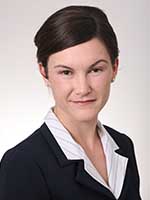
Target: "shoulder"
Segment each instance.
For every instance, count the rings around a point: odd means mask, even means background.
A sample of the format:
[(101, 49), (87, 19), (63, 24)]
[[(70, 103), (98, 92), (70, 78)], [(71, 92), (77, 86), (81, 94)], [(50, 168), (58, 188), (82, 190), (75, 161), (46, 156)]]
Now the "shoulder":
[(0, 199), (5, 196), (6, 199), (49, 199), (49, 192), (46, 186), (45, 181), (45, 177), (47, 177), (47, 173), (43, 173), (48, 171), (46, 167), (47, 159), (46, 161), (48, 150), (47, 145), (40, 128), (36, 130), (36, 131), (23, 141), (11, 149), (6, 152), (3, 157), (0, 164)]
[(27, 138), (12, 148), (7, 151), (4, 155), (1, 161), (1, 167), (4, 163), (4, 165), (8, 165), (8, 163), (10, 164), (14, 164), (19, 161), (20, 163), (24, 163), (29, 162), (35, 160), (36, 160), (37, 157), (41, 157), (43, 154), (46, 148), (46, 143), (42, 133), (41, 134), (41, 129), (43, 125), (39, 128)]

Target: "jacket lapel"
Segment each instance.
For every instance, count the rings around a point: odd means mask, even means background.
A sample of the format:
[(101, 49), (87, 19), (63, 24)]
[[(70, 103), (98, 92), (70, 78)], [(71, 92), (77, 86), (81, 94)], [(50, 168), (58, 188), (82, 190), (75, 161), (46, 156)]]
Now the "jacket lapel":
[[(118, 146), (118, 149), (115, 150), (116, 156), (115, 154), (116, 159), (118, 156), (118, 165), (123, 167), (124, 169), (124, 179), (122, 176), (123, 180), (122, 185), (121, 192), (119, 196), (119, 199), (122, 200), (120, 199), (125, 199), (126, 193), (128, 188), (129, 182), (130, 173), (131, 173), (129, 169), (129, 161), (128, 163), (129, 156), (127, 151), (128, 147), (128, 146), (124, 145), (126, 144), (124, 140), (125, 138), (120, 139), (122, 134), (115, 132), (117, 131), (109, 127), (105, 126), (104, 126), (106, 130), (107, 130)], [(118, 168), (118, 178), (120, 177), (119, 174), (121, 169)], [(117, 181), (116, 179), (115, 181)]]
[(65, 167), (72, 164), (76, 165), (75, 170), (75, 181), (84, 186), (88, 188), (97, 192), (99, 192), (104, 195), (107, 196), (112, 199), (115, 199), (114, 195), (112, 193), (109, 189), (106, 188), (101, 184), (91, 177), (84, 169), (84, 164), (83, 160), (68, 160), (63, 152), (59, 146), (57, 142), (53, 136), (45, 123), (41, 126), (41, 128), (40, 129), (44, 137), (48, 143), (55, 156), (56, 157), (58, 162), (61, 167)]
[(77, 169), (76, 178), (75, 178), (78, 183), (86, 187), (87, 187), (92, 190), (100, 193), (112, 199), (116, 199), (115, 198), (111, 191), (98, 182), (89, 175), (84, 169), (84, 164), (83, 160), (81, 160), (78, 162)]

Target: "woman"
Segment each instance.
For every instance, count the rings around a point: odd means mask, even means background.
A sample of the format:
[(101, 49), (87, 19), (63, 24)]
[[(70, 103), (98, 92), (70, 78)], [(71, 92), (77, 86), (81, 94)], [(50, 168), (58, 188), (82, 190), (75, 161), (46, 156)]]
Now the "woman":
[(48, 113), (45, 118), (45, 123), (36, 131), (24, 141), (6, 153), (1, 161), (0, 176), (0, 200), (26, 200), (48, 200), (52, 199), (59, 200), (81, 200), (79, 199), (100, 200), (118, 199), (127, 200), (140, 200), (139, 187), (139, 177), (135, 157), (132, 141), (126, 136), (109, 127), (102, 125), (98, 119), (98, 114), (102, 109), (108, 100), (111, 84), (115, 79), (118, 69), (118, 46), (116, 36), (105, 14), (99, 8), (84, 6), (71, 6), (59, 10), (47, 19), (35, 36), (35, 43), (37, 47), (37, 55), (40, 72), (46, 84), (52, 91), (55, 101), (55, 105)]

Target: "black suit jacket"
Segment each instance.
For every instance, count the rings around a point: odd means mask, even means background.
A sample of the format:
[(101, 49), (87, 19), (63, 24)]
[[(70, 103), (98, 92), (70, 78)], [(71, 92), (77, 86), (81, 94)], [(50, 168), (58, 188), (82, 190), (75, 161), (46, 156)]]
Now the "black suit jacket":
[[(0, 200), (111, 200), (115, 199), (114, 195), (106, 188), (91, 177), (84, 169), (84, 164), (83, 160), (68, 160), (60, 148), (47, 126), (44, 123), (41, 127), (25, 140), (18, 145), (7, 152), (5, 154), (2, 159), (0, 167)], [(130, 139), (126, 135), (118, 133), (117, 131), (105, 126), (106, 129), (113, 138), (120, 148), (120, 149), (116, 152), (129, 158), (123, 188), (119, 200), (140, 200), (139, 187), (139, 177), (134, 152), (133, 145)]]

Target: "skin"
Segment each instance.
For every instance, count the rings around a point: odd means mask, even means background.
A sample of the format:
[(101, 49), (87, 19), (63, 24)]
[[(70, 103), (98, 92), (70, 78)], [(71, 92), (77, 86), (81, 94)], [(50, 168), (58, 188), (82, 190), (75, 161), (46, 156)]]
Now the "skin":
[[(44, 68), (40, 62), (39, 64), (39, 68), (42, 75), (47, 86), (51, 88), (54, 98), (55, 102), (54, 111), (57, 116), (63, 124), (68, 130), (72, 136), (83, 148), (97, 169), (104, 178), (106, 182), (108, 182), (105, 157), (100, 139), (97, 134), (96, 127), (97, 122), (98, 114), (102, 109), (106, 103), (108, 99), (112, 80), (115, 79), (118, 69), (118, 60), (117, 58), (113, 66), (108, 52), (104, 44), (97, 38), (94, 38), (89, 41), (66, 49), (51, 55), (48, 60), (48, 79), (44, 78), (46, 77)], [(98, 162), (99, 158), (102, 162)]]

